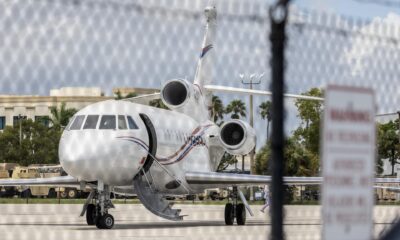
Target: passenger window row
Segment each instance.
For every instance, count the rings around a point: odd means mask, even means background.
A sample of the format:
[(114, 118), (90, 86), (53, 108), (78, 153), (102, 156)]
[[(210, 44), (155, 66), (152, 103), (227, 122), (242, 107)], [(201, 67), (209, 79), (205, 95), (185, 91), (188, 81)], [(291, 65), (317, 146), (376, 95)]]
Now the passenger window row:
[[(71, 120), (69, 126), (65, 129), (70, 130), (80, 130), (83, 124), (83, 129), (103, 129), (105, 130), (110, 129), (114, 130), (117, 129), (117, 124), (119, 130), (138, 129), (137, 125), (131, 116), (119, 115), (118, 116), (114, 115), (101, 115), (103, 116), (97, 115), (79, 115)], [(100, 118), (100, 123), (99, 121)]]

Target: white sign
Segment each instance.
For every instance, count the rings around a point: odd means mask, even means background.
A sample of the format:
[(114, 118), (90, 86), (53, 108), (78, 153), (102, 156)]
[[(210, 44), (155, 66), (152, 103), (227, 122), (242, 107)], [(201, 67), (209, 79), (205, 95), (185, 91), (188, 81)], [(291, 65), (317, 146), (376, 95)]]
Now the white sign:
[(375, 155), (375, 108), (374, 95), (372, 89), (338, 86), (328, 86), (325, 96), (325, 107), (323, 125), (323, 133), (321, 137), (322, 147), (322, 172), (323, 176), (322, 203), (323, 239), (328, 240), (333, 239), (350, 240), (363, 239), (361, 240), (372, 239), (373, 229), (373, 207), (374, 203), (373, 190)]

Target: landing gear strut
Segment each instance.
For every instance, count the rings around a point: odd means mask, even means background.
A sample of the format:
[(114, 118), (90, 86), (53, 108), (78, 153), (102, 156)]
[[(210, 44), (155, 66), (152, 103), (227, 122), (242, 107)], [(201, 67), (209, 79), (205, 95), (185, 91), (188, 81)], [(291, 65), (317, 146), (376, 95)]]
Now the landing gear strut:
[(238, 203), (238, 191), (237, 187), (233, 187), (233, 190), (229, 198), (231, 198), (232, 202), (228, 202), (225, 207), (225, 224), (228, 225), (233, 225), (235, 218), (238, 225), (245, 225), (246, 219), (246, 211), (245, 207), (243, 203)]
[(88, 225), (96, 225), (97, 228), (102, 229), (111, 229), (114, 225), (114, 219), (112, 215), (108, 213), (109, 208), (115, 208), (110, 199), (110, 195), (109, 186), (104, 186), (104, 188), (98, 188), (98, 190), (93, 190), (88, 197), (84, 206), (81, 216), (82, 216), (86, 213), (86, 220)]

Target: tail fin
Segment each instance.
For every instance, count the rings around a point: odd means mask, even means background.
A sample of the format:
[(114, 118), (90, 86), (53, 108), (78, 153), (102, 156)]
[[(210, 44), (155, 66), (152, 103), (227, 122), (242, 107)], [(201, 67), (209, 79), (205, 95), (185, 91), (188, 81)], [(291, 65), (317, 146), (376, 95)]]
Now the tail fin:
[(213, 57), (214, 53), (213, 48), (213, 44), (216, 32), (216, 21), (217, 13), (214, 1), (210, 0), (207, 7), (205, 9), (205, 14), (207, 22), (206, 29), (203, 41), (201, 54), (200, 55), (194, 80), (194, 84), (198, 85), (202, 89), (204, 85), (211, 84), (212, 82), (212, 77)]

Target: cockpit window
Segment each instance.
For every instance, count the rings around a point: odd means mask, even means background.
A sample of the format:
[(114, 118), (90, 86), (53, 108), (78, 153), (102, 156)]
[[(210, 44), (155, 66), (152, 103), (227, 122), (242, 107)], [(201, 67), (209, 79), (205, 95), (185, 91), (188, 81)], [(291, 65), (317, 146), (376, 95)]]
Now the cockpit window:
[(118, 129), (122, 129), (121, 130), (127, 129), (127, 126), (125, 116), (122, 115), (118, 115)]
[(138, 127), (134, 121), (131, 116), (127, 116), (129, 127), (129, 129), (138, 129)]
[(69, 130), (71, 126), (73, 121), (74, 121), (74, 116), (70, 118), (69, 122), (66, 127), (65, 129)]
[(99, 115), (88, 115), (86, 119), (85, 123), (83, 127), (83, 129), (96, 129), (97, 124), (99, 117)]
[(103, 115), (101, 119), (101, 120), (100, 124), (99, 129), (116, 129), (116, 119), (115, 115)]
[(81, 127), (85, 118), (85, 116), (83, 115), (80, 115), (76, 116), (70, 128), (70, 130), (77, 130), (81, 129)]

